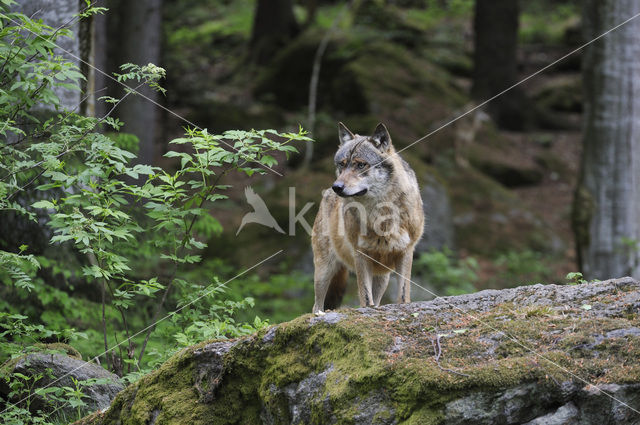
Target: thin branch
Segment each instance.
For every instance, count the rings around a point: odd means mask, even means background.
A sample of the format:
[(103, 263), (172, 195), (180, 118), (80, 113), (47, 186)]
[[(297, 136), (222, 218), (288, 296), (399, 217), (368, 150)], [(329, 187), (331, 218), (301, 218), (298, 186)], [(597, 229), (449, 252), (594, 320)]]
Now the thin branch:
[[(12, 55), (13, 51), (9, 51), (4, 62), (0, 68), (0, 74), (4, 73), (4, 70), (7, 64), (11, 60), (12, 60), (23, 50), (24, 46), (20, 46), (18, 50)], [(10, 44), (12, 49), (14, 44), (17, 40), (15, 37), (11, 42)], [(4, 79), (1, 83), (0, 81), (0, 86), (4, 86), (5, 84)], [(9, 77), (10, 73), (6, 76)]]
[(4, 149), (8, 147), (14, 146), (19, 144), (30, 138), (38, 138), (44, 136), (45, 132), (49, 131), (66, 121), (80, 106), (84, 102), (90, 97), (98, 93), (107, 89), (107, 86), (102, 88), (94, 91), (86, 95), (72, 108), (66, 111), (66, 113), (60, 120), (53, 122), (46, 127), (41, 130), (37, 133), (29, 136), (25, 136), (12, 143), (7, 143), (1, 146), (0, 147), (0, 152)]
[[(127, 92), (122, 98), (117, 101), (111, 109), (90, 128), (84, 131), (73, 143), (78, 143), (91, 132), (93, 131), (114, 112), (121, 102), (125, 100), (128, 95), (132, 93), (131, 91), (127, 91)], [(28, 171), (35, 168), (39, 167), (47, 161), (43, 160), (31, 166), (21, 170), (16, 170), (7, 174), (0, 179), (1, 182), (12, 176), (16, 174)], [(56, 160), (72, 151), (73, 146), (55, 156)], [(9, 198), (13, 197), (16, 193), (24, 189), (24, 187), (11, 194)], [(136, 89), (146, 83), (142, 82), (136, 88)]]
[[(105, 305), (106, 303), (105, 284), (103, 279), (101, 282), (101, 292), (102, 314), (102, 318), (103, 336), (105, 349), (105, 353), (108, 349), (107, 330), (106, 325), (106, 315), (105, 311), (106, 309)], [(106, 357), (107, 369), (111, 369), (111, 364), (108, 354)]]
[[(124, 310), (119, 305), (114, 307), (119, 311), (124, 325), (126, 338), (129, 345), (127, 352), (130, 359), (130, 354), (133, 348), (133, 344), (131, 340), (128, 324)], [(114, 292), (110, 282), (107, 282), (107, 286), (112, 297), (112, 298), (116, 299), (115, 298)], [(120, 357), (122, 360), (122, 354), (120, 349)], [(136, 364), (137, 369), (139, 369)], [(129, 367), (130, 370), (130, 364)]]
[[(317, 91), (319, 81), (319, 77), (322, 59), (331, 37), (335, 31), (345, 12), (351, 8), (353, 2), (348, 2), (343, 8), (333, 21), (331, 26), (322, 39), (315, 53), (311, 78), (309, 86), (309, 93), (308, 116), (307, 122), (309, 135), (313, 135), (316, 117)], [(303, 167), (308, 167), (311, 162), (313, 153), (313, 141), (307, 141), (303, 163)]]
[(441, 335), (437, 333), (436, 329), (436, 337), (432, 338), (431, 342), (434, 350), (434, 358), (437, 365), (441, 370), (465, 377), (469, 377), (470, 375), (459, 372), (449, 368), (445, 368), (441, 365), (439, 361), (441, 357), (442, 351), (441, 347), (440, 342)]
[[(152, 322), (155, 324), (158, 319), (174, 280), (175, 275), (177, 272), (177, 263), (174, 261), (174, 267), (169, 279), (167, 286), (165, 289), (162, 299), (156, 307)], [(231, 170), (232, 166), (230, 165), (217, 175), (215, 180), (208, 190), (205, 196), (201, 200), (198, 206), (198, 210), (201, 208), (208, 197), (215, 188), (220, 180), (227, 172)], [(140, 365), (149, 339), (151, 334), (155, 328), (155, 325), (148, 327), (138, 358), (138, 365)], [(189, 239), (189, 235), (198, 217), (194, 216), (189, 226), (188, 227), (179, 250), (184, 248)]]
[[(105, 347), (105, 355), (108, 349), (108, 338), (106, 322), (106, 297), (105, 282), (104, 278), (100, 279), (101, 297), (101, 309), (102, 317), (101, 317), (103, 332), (103, 339)], [(102, 268), (93, 252), (89, 252), (87, 256), (91, 265), (95, 266)], [(108, 355), (105, 356), (108, 371), (111, 369), (111, 363)]]
[(43, 168), (39, 173), (24, 185), (9, 195), (5, 200), (9, 201), (18, 193), (25, 190), (26, 188), (35, 182), (38, 178), (42, 176), (47, 169)]

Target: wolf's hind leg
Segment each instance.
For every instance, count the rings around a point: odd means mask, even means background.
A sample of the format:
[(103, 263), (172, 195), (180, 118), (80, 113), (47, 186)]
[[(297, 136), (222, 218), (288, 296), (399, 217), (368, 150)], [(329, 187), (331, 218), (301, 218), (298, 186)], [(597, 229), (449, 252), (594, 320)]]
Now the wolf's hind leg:
[(389, 281), (390, 274), (388, 273), (384, 275), (379, 275), (373, 276), (372, 281), (372, 289), (375, 306), (379, 306), (382, 298), (385, 292), (388, 285)]
[(313, 314), (326, 309), (334, 309), (339, 306), (346, 287), (347, 275), (347, 270), (343, 264), (333, 257), (328, 260), (330, 261), (317, 262), (315, 266), (314, 277), (315, 303), (314, 301)]

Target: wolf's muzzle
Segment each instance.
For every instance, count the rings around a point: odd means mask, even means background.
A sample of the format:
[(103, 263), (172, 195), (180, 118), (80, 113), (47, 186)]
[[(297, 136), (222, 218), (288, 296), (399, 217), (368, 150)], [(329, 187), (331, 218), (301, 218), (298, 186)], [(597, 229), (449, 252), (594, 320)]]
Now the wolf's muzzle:
[(343, 182), (337, 181), (332, 186), (333, 191), (337, 194), (340, 195), (343, 193), (344, 189), (345, 186)]
[(345, 185), (344, 183), (340, 181), (336, 181), (332, 186), (332, 188), (335, 193), (341, 197), (348, 197), (361, 196), (367, 193), (367, 188), (363, 189), (356, 193), (350, 194), (345, 193)]

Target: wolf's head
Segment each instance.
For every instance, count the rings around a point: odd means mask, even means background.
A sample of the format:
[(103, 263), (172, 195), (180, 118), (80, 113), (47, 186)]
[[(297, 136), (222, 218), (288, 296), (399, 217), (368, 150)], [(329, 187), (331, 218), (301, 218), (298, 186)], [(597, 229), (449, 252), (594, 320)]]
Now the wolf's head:
[(374, 197), (384, 190), (393, 170), (393, 166), (390, 161), (385, 160), (388, 156), (393, 154), (393, 148), (391, 142), (391, 138), (387, 129), (382, 123), (378, 124), (372, 136), (362, 136), (353, 133), (341, 122), (339, 128), (340, 145), (335, 157), (336, 170), (337, 178), (332, 187), (335, 193), (342, 197), (363, 196), (369, 196)]

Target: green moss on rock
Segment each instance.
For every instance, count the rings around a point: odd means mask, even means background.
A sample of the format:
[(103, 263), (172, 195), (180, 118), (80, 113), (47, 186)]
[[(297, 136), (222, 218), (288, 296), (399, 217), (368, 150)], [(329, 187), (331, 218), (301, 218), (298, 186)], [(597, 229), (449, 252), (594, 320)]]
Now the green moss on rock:
[[(633, 306), (640, 302), (640, 284), (630, 278), (577, 286), (537, 285), (402, 305), (390, 305), (375, 309), (346, 309), (320, 316), (305, 315), (236, 341), (206, 343), (183, 350), (157, 370), (122, 392), (107, 412), (85, 418), (81, 424), (240, 424), (263, 423), (355, 424), (362, 423), (442, 424), (461, 414), (459, 409), (494, 398), (500, 401), (483, 415), (502, 415), (500, 406), (509, 404), (509, 397), (522, 397), (523, 391), (537, 391), (548, 396), (534, 395), (518, 413), (523, 420), (547, 412), (562, 397), (576, 397), (585, 382), (596, 384), (640, 384), (640, 368), (637, 361), (640, 351), (640, 320)], [(561, 383), (572, 384), (569, 396), (560, 389)]]

